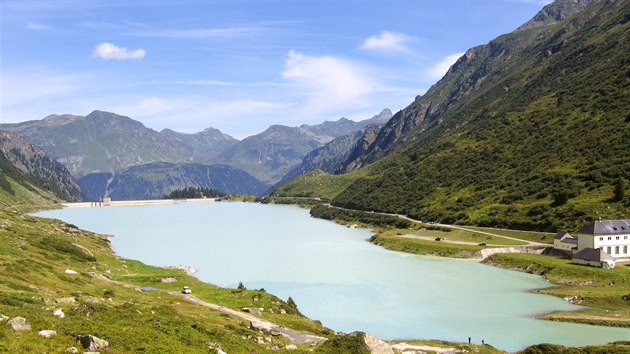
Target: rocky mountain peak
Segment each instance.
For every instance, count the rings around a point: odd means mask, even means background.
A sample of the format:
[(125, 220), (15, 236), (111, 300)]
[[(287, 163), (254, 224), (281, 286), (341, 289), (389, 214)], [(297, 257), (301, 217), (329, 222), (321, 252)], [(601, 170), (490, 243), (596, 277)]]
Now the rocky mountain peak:
[(600, 0), (557, 0), (546, 6), (536, 15), (532, 19), (521, 26), (516, 31), (524, 30), (543, 26), (556, 23), (584, 9), (591, 4), (597, 1), (602, 1)]

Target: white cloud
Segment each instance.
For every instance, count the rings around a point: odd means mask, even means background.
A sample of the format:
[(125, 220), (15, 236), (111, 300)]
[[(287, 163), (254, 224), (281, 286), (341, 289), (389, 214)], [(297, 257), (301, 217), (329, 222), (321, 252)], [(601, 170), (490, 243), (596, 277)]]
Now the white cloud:
[(361, 48), (362, 49), (372, 50), (376, 51), (385, 52), (408, 52), (409, 50), (406, 44), (409, 40), (409, 36), (401, 33), (397, 33), (385, 31), (376, 36), (372, 36), (365, 40)]
[(315, 57), (302, 54), (292, 50), (288, 55), (282, 76), (300, 86), (306, 95), (310, 96), (310, 103), (322, 106), (336, 106), (350, 103), (375, 90), (376, 85), (360, 68), (356, 63), (329, 56)]
[(124, 47), (120, 47), (116, 45), (109, 43), (105, 42), (100, 44), (94, 49), (93, 54), (96, 57), (106, 60), (110, 60), (114, 59), (117, 60), (140, 59), (144, 58), (146, 53), (144, 49), (140, 49), (130, 50)]
[(28, 24), (27, 22), (27, 28), (31, 30), (40, 31), (48, 31), (54, 29), (51, 26), (40, 23), (33, 22), (29, 22)]
[(427, 73), (431, 79), (440, 79), (446, 74), (449, 69), (461, 56), (465, 54), (463, 51), (459, 53), (453, 54), (446, 57), (441, 60), (431, 68), (427, 70)]

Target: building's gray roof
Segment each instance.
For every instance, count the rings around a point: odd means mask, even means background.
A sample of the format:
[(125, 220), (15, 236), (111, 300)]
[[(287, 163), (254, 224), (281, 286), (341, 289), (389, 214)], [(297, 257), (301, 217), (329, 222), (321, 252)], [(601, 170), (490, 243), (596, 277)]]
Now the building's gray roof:
[(566, 232), (558, 232), (554, 237), (555, 240), (563, 240), (563, 239), (567, 242), (571, 242), (571, 240), (573, 240), (577, 241), (572, 235)]
[(613, 258), (602, 250), (598, 248), (598, 249), (589, 248), (585, 248), (574, 254), (573, 258), (595, 261), (610, 261), (615, 259)]
[(579, 232), (579, 234), (601, 235), (606, 234), (630, 234), (630, 219), (624, 219), (620, 220), (598, 220), (590, 223), (583, 227)]

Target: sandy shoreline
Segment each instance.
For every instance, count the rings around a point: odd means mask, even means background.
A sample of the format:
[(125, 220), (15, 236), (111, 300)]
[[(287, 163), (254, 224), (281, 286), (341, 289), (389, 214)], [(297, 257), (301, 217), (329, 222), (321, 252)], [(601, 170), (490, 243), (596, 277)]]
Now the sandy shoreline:
[(62, 207), (73, 208), (100, 207), (117, 206), (133, 206), (156, 205), (161, 205), (174, 204), (194, 202), (215, 202), (217, 198), (200, 198), (196, 199), (171, 199), (149, 200), (129, 200), (121, 201), (99, 202), (88, 202), (66, 203), (61, 203)]

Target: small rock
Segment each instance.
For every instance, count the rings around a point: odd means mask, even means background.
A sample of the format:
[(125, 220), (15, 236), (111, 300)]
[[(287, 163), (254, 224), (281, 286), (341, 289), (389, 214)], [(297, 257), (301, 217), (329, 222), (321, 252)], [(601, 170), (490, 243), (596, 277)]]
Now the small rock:
[(91, 296), (87, 296), (89, 297), (85, 298), (85, 302), (91, 303), (93, 304), (100, 303), (101, 300), (98, 298)]
[(0, 323), (7, 321), (9, 318), (9, 317), (3, 314), (0, 314)]
[(62, 309), (57, 309), (53, 311), (53, 315), (57, 317), (58, 318), (65, 318), (65, 315)]
[(296, 350), (298, 349), (296, 345), (292, 344), (290, 344), (284, 347), (286, 348), (284, 349), (289, 350)]
[(55, 301), (57, 303), (68, 304), (72, 304), (76, 303), (76, 299), (73, 297), (66, 297), (64, 298), (56, 298)]
[(259, 300), (258, 296), (254, 296), (253, 299), (254, 302), (260, 301)]
[(15, 317), (8, 320), (7, 323), (14, 331), (30, 331), (31, 329), (31, 325), (25, 318), (17, 316), (19, 317)]
[(266, 323), (255, 321), (250, 321), (250, 328), (255, 330), (260, 331), (264, 333), (270, 333), (271, 331), (271, 327)]
[(228, 354), (222, 350), (218, 348), (216, 349), (217, 353), (218, 354)]
[(164, 277), (166, 278), (161, 278), (160, 281), (162, 283), (172, 283), (177, 282), (177, 279), (174, 277)]
[(75, 347), (70, 347), (65, 350), (66, 353), (75, 354), (77, 354), (79, 352), (77, 348)]
[(286, 310), (282, 309), (280, 309), (279, 312), (280, 314), (285, 315), (287, 313)]
[(57, 332), (53, 330), (42, 330), (38, 332), (38, 335), (41, 336), (45, 338), (49, 338), (53, 336), (57, 335)]
[(67, 274), (77, 274), (77, 271), (76, 271), (69, 269), (65, 269), (64, 273)]
[(79, 335), (77, 338), (83, 347), (89, 351), (107, 350), (109, 346), (108, 342), (95, 336), (85, 334), (87, 335)]
[(250, 308), (246, 307), (241, 309), (241, 311), (245, 312), (250, 313), (256, 316), (262, 316), (260, 309), (256, 308)]

